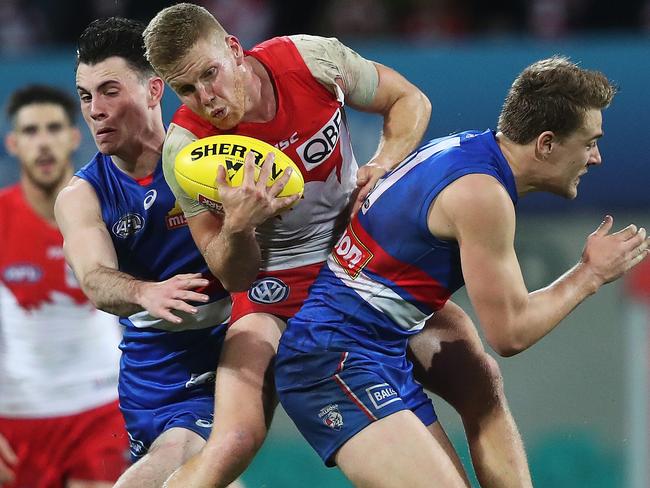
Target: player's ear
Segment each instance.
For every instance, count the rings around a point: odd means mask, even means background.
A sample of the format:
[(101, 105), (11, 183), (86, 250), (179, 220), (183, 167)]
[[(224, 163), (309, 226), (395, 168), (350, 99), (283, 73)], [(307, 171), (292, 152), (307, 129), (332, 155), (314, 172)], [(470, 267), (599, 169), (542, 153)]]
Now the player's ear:
[(77, 150), (81, 142), (82, 136), (80, 131), (78, 127), (77, 126), (73, 126), (70, 130), (71, 130), (71, 134), (72, 148), (73, 152), (76, 148)]
[(545, 160), (549, 157), (554, 147), (557, 142), (555, 135), (552, 131), (545, 131), (538, 136), (536, 140), (535, 150), (536, 156), (539, 159)]
[(235, 36), (229, 35), (226, 38), (226, 42), (234, 57), (237, 65), (241, 65), (243, 61), (244, 55), (243, 49), (238, 39)]
[(160, 103), (164, 92), (164, 83), (162, 79), (158, 76), (154, 76), (148, 79), (148, 92), (149, 90), (148, 104), (150, 108), (153, 108)]
[(5, 148), (6, 146), (8, 152), (13, 156), (15, 156), (17, 151), (17, 142), (15, 133), (13, 131), (8, 133), (7, 133), (5, 137)]

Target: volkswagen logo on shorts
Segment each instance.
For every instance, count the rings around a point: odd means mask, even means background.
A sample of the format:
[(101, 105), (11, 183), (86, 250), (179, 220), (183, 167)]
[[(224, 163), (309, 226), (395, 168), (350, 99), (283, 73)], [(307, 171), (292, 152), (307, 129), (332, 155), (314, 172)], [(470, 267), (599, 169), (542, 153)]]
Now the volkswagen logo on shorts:
[(248, 296), (251, 301), (262, 304), (271, 304), (280, 302), (286, 299), (289, 293), (289, 286), (282, 281), (276, 278), (266, 278), (255, 281), (249, 290)]

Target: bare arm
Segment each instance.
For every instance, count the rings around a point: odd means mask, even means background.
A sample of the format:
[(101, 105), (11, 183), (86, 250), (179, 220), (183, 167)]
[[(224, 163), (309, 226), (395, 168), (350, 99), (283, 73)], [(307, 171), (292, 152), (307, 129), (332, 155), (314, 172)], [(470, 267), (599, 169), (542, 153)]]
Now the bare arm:
[(254, 181), (254, 157), (252, 153), (248, 153), (245, 159), (243, 181), (240, 187), (233, 188), (228, 185), (224, 169), (221, 165), (218, 170), (217, 183), (224, 213), (202, 212), (188, 218), (188, 224), (194, 240), (212, 272), (229, 292), (247, 290), (258, 274), (261, 262), (261, 252), (255, 236), (255, 228), (269, 218), (296, 201), (300, 195), (278, 198), (277, 196), (283, 189), (291, 173), (290, 168), (270, 187), (265, 186), (275, 158), (272, 153), (267, 156), (263, 164), (258, 181)]
[(393, 69), (365, 59), (357, 53), (334, 38), (327, 38), (305, 35), (291, 36), (313, 76), (337, 97), (342, 92), (345, 104), (358, 110), (378, 114), (383, 117), (383, 129), (377, 151), (367, 164), (361, 167), (357, 175), (358, 192), (355, 198), (355, 209), (359, 207), (367, 194), (379, 178), (401, 161), (414, 149), (421, 139), (427, 126), (431, 111), (431, 105), (428, 99), (421, 91)]
[(529, 293), (524, 282), (514, 248), (515, 220), (514, 207), (504, 188), (492, 177), (485, 175), (468, 175), (451, 184), (438, 196), (429, 213), (429, 227), (433, 234), (445, 238), (453, 238), (459, 242), (462, 267), (468, 293), (491, 347), (504, 356), (514, 355), (533, 345), (548, 333), (579, 304), (603, 285), (618, 278), (626, 271), (640, 262), (648, 254), (645, 230), (630, 226), (617, 233), (608, 234), (613, 222), (609, 216), (595, 232), (589, 236), (580, 261), (566, 273), (545, 288)]
[(254, 280), (259, 270), (261, 258), (259, 246), (255, 237), (254, 227), (232, 228), (224, 228), (224, 215), (207, 211), (186, 219), (195, 242), (212, 272), (220, 281), (227, 290), (232, 291), (245, 290)]
[(415, 86), (394, 70), (380, 64), (375, 63), (379, 78), (378, 84), (374, 99), (367, 105), (350, 104), (353, 108), (382, 115), (383, 119), (383, 129), (377, 151), (367, 164), (360, 168), (357, 177), (358, 192), (352, 213), (356, 212), (378, 179), (404, 159), (419, 143), (425, 131), (430, 118), (431, 106), (429, 99)]
[(66, 258), (73, 269), (84, 292), (97, 308), (119, 316), (127, 316), (145, 309), (155, 316), (178, 324), (182, 320), (170, 311), (180, 310), (196, 314), (196, 309), (185, 302), (189, 300), (203, 302), (209, 298), (205, 295), (190, 290), (209, 283), (198, 274), (178, 275), (163, 282), (150, 282), (139, 280), (132, 276), (118, 270), (118, 260), (110, 236), (102, 219), (98, 199), (90, 183), (75, 177), (70, 185), (60, 192), (55, 205), (55, 214), (57, 222), (64, 237), (64, 249)]

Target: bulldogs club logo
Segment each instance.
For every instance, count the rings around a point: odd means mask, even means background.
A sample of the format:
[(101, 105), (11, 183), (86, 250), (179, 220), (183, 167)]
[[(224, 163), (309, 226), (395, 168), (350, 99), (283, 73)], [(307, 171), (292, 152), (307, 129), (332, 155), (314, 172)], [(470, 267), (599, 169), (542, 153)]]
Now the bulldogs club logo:
[(320, 410), (318, 415), (325, 425), (326, 425), (332, 429), (338, 431), (344, 426), (343, 418), (338, 408), (338, 404), (330, 404)]

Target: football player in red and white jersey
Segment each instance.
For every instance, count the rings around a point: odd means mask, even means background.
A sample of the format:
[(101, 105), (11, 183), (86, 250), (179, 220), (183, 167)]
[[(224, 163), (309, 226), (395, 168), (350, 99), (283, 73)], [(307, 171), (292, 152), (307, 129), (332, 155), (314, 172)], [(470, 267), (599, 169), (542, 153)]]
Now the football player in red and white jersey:
[[(147, 54), (152, 65), (184, 103), (174, 117), (167, 134), (163, 152), (164, 174), (186, 215), (191, 232), (214, 274), (233, 294), (233, 320), (221, 355), (216, 381), (215, 426), (206, 447), (168, 479), (166, 486), (224, 486), (246, 467), (263, 441), (275, 404), (270, 375), (277, 344), (285, 323), (300, 307), (310, 285), (347, 220), (351, 198), (357, 190), (356, 208), (379, 178), (417, 145), (429, 121), (430, 103), (423, 93), (392, 69), (366, 60), (336, 40), (310, 36), (277, 37), (246, 51), (205, 9), (191, 4), (179, 4), (161, 11), (144, 31)], [(463, 417), (477, 474), (483, 486), (531, 486), (531, 481), (521, 441), (503, 394), (498, 366), (485, 352), (467, 316), (452, 303), (429, 321), (425, 331), (410, 346), (420, 381), (450, 402)], [(221, 133), (235, 133), (259, 138), (284, 150), (300, 168), (306, 181), (304, 197), (293, 209), (271, 219), (278, 207), (271, 191), (250, 181), (237, 188), (227, 188), (223, 171), (218, 176), (224, 213), (212, 213), (183, 193), (174, 177), (173, 164), (177, 152), (192, 140)], [(371, 160), (359, 170), (353, 156), (342, 103), (384, 117), (384, 127), (378, 150)], [(463, 470), (441, 427), (436, 434)], [(453, 355), (439, 353), (443, 342), (456, 343)], [(445, 380), (441, 372), (455, 371), (453, 381)], [(250, 160), (245, 171), (253, 171)]]
[(20, 182), (0, 191), (0, 348), (0, 487), (57, 488), (110, 487), (127, 466), (128, 439), (117, 403), (117, 381), (120, 331), (116, 320), (107, 314), (96, 310), (81, 290), (64, 258), (62, 237), (54, 220), (54, 203), (57, 195), (74, 173), (70, 156), (80, 143), (80, 133), (74, 123), (76, 103), (66, 93), (49, 86), (31, 85), (16, 91), (9, 100), (7, 112), (13, 126), (5, 141), (7, 149), (20, 162)]

